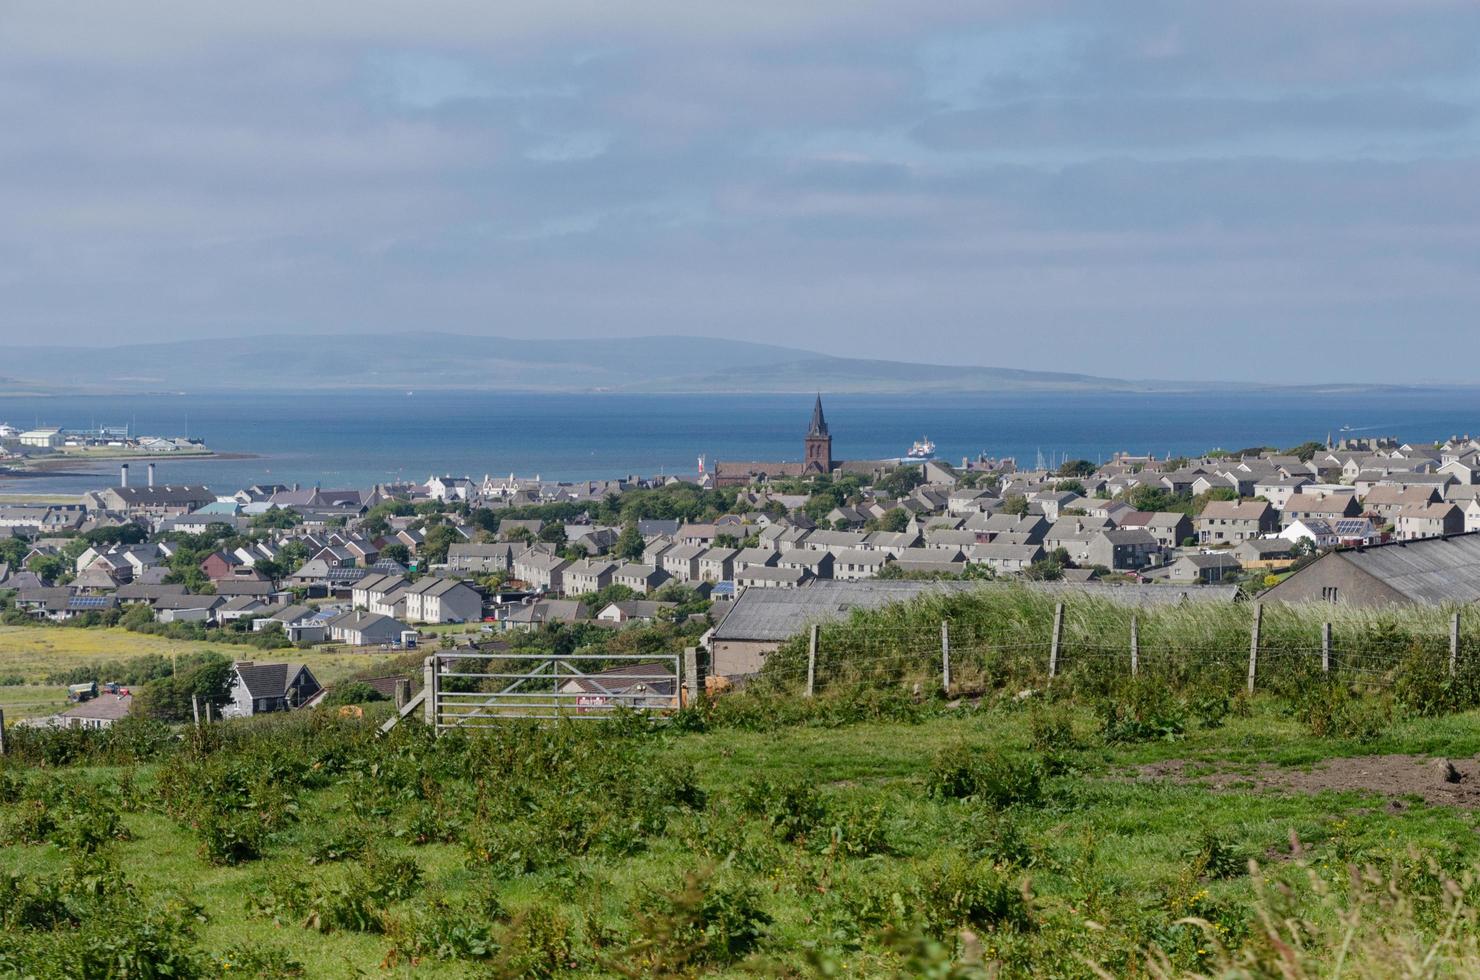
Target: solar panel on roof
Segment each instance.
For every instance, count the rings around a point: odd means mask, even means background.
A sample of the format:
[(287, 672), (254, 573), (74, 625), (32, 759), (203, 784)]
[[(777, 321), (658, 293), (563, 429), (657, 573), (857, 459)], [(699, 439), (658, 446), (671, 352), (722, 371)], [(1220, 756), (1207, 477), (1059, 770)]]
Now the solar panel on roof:
[(71, 597), (70, 603), (73, 608), (101, 608), (106, 606), (108, 602), (106, 597), (83, 596)]

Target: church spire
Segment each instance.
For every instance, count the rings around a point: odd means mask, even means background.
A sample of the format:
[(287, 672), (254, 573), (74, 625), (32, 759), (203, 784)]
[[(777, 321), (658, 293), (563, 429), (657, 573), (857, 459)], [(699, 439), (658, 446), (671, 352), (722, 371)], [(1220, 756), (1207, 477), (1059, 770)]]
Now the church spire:
[(829, 434), (827, 424), (824, 415), (819, 391), (815, 401), (808, 436), (825, 436)]

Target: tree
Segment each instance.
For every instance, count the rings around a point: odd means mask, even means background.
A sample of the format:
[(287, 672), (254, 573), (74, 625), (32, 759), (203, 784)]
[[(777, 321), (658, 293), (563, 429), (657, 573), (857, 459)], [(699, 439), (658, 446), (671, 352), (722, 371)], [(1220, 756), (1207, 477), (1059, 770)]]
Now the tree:
[(5, 564), (13, 566), (20, 566), (29, 550), (29, 546), (22, 539), (13, 537), (0, 538), (0, 564)]
[(253, 529), (288, 529), (296, 526), (301, 521), (301, 517), (297, 512), (274, 505), (264, 512), (253, 516), (250, 523)]
[(56, 582), (66, 569), (61, 558), (51, 555), (36, 555), (29, 560), (26, 567), (44, 581), (51, 583)]
[(169, 722), (183, 722), (193, 719), (192, 699), (202, 703), (208, 702), (218, 708), (230, 700), (231, 661), (218, 653), (206, 652), (194, 658), (177, 673), (148, 682), (140, 690), (135, 710), (144, 717)]
[(924, 482), (922, 468), (918, 466), (901, 466), (893, 469), (875, 481), (874, 487), (876, 491), (897, 498), (907, 495)]
[(1097, 468), (1092, 462), (1083, 459), (1068, 460), (1060, 465), (1057, 472), (1059, 476), (1068, 478), (1085, 477), (1093, 474)]
[(398, 542), (388, 544), (380, 550), (380, 558), (397, 562), (403, 565), (409, 565), (411, 558), (410, 551), (406, 545)]
[(1012, 516), (1026, 516), (1029, 512), (1029, 502), (1025, 496), (1018, 494), (1012, 494), (1002, 500), (1001, 513)]
[(910, 513), (904, 509), (896, 507), (889, 510), (882, 516), (879, 522), (880, 529), (887, 532), (896, 533), (903, 532), (909, 524), (910, 518)]
[(615, 557), (629, 561), (636, 561), (641, 559), (645, 548), (645, 543), (635, 520), (625, 524), (617, 539), (613, 548), (613, 553)]
[(1326, 445), (1320, 442), (1308, 441), (1285, 450), (1285, 454), (1295, 456), (1303, 462), (1308, 462), (1318, 454), (1326, 451)]
[(1074, 567), (1067, 550), (1061, 547), (1055, 549), (1043, 558), (1032, 563), (1024, 573), (1025, 577), (1034, 580), (1049, 581), (1061, 579), (1065, 568)]
[(95, 528), (82, 534), (81, 539), (93, 546), (119, 544), (136, 544), (144, 542), (148, 534), (139, 524), (127, 523), (120, 525)]
[(420, 552), (419, 566), (446, 562), (449, 546), (460, 538), (456, 530), (448, 524), (439, 524), (427, 529)]
[(567, 536), (564, 524), (556, 522), (550, 522), (542, 526), (537, 536), (540, 541), (561, 546), (566, 543)]
[(1074, 493), (1080, 496), (1088, 496), (1086, 487), (1080, 480), (1074, 479), (1058, 481), (1055, 485), (1055, 490), (1059, 492), (1065, 492)]
[(280, 562), (274, 559), (260, 558), (254, 563), (253, 568), (266, 577), (269, 581), (276, 582), (286, 574), (286, 570)]

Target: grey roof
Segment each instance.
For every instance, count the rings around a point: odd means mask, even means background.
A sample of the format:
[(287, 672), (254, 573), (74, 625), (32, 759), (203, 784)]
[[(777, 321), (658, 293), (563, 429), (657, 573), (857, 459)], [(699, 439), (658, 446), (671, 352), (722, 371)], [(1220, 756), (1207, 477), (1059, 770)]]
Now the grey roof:
[(60, 713), (59, 717), (89, 720), (116, 721), (128, 716), (132, 703), (132, 694), (103, 694), (80, 703)]
[(234, 669), (252, 698), (274, 698), (283, 697), (289, 689), (293, 680), (302, 671), (307, 671), (312, 677), (312, 673), (304, 664), (274, 663), (257, 663), (249, 661), (234, 663)]
[(575, 688), (588, 693), (622, 695), (633, 693), (640, 687), (657, 696), (671, 696), (676, 689), (677, 679), (671, 667), (661, 662), (642, 662), (615, 667), (596, 673), (573, 678), (561, 686)]
[(1414, 602), (1424, 604), (1465, 603), (1480, 601), (1480, 532), (1430, 538), (1334, 552), (1321, 560), (1343, 560), (1372, 575)]
[(1055, 594), (1088, 596), (1134, 606), (1172, 605), (1187, 601), (1232, 602), (1238, 593), (1237, 587), (1174, 587), (1155, 585), (1035, 582), (1012, 586), (966, 581), (867, 580), (858, 582), (820, 580), (796, 589), (746, 589), (713, 632), (713, 640), (747, 640), (782, 641), (803, 631), (814, 622), (836, 622), (847, 618), (854, 609), (873, 609), (935, 593), (975, 592), (1017, 587)]
[(1185, 555), (1179, 558), (1175, 564), (1186, 563), (1200, 569), (1235, 568), (1239, 566), (1238, 558), (1229, 551), (1224, 552), (1202, 553)]

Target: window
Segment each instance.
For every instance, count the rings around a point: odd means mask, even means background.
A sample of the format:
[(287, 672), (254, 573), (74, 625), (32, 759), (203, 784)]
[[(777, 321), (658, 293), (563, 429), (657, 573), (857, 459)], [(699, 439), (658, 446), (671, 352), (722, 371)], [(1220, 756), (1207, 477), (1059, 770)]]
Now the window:
[(1334, 603), (1338, 601), (1338, 588), (1334, 586), (1322, 587), (1322, 600), (1330, 603)]

